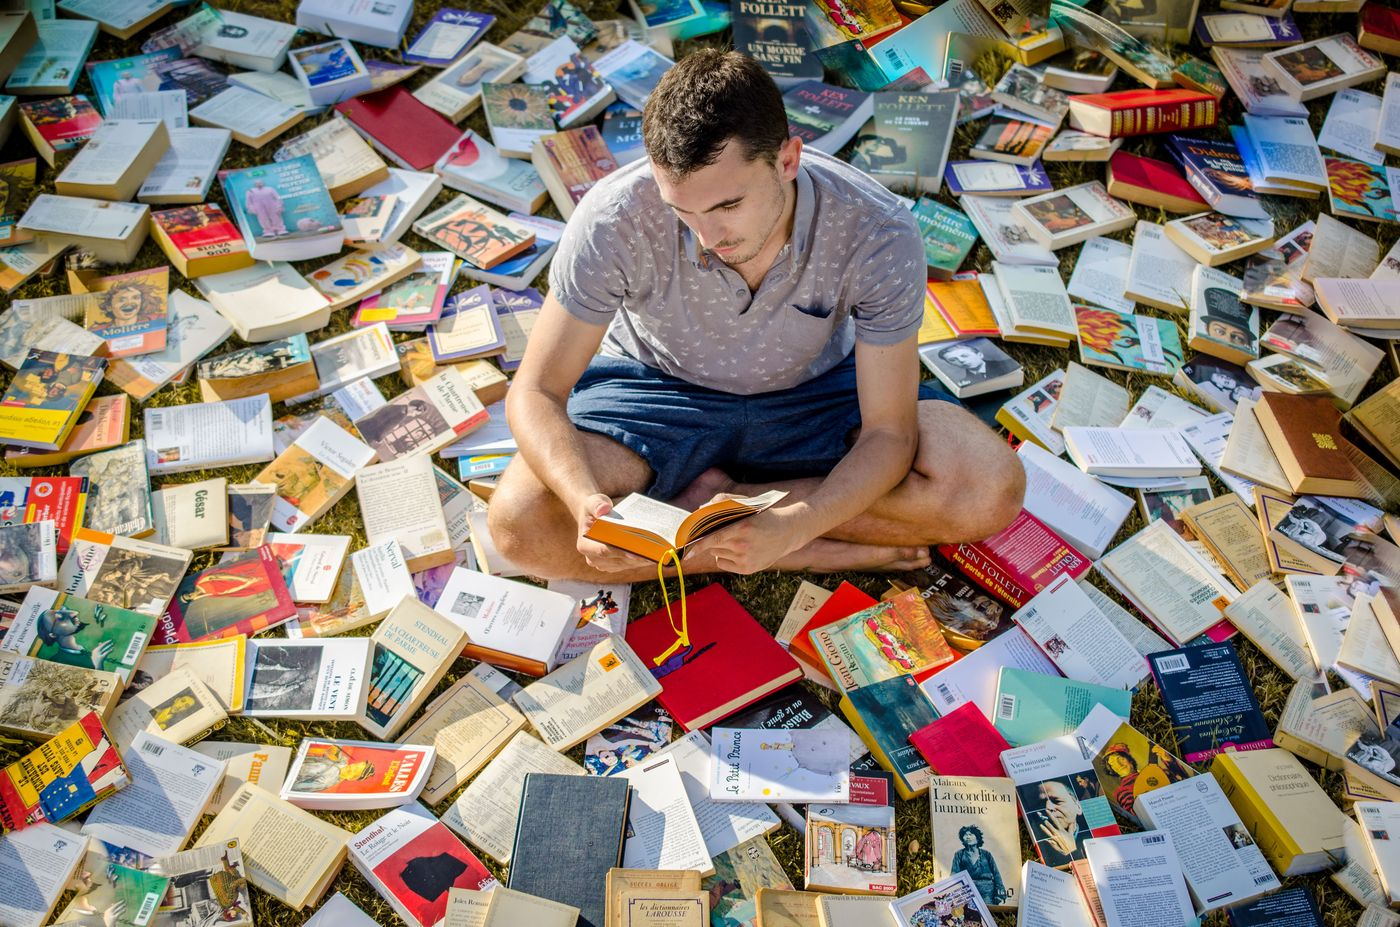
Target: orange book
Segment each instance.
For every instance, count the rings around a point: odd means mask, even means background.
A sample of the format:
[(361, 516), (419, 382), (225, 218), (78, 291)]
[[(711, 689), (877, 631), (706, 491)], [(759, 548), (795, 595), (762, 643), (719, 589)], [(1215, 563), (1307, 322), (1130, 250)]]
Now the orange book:
[(957, 273), (948, 281), (928, 281), (927, 286), (928, 296), (943, 319), (959, 339), (983, 336), (999, 337), (1001, 332), (975, 272)]
[(800, 662), (825, 676), (829, 675), (822, 659), (811, 640), (810, 633), (877, 604), (877, 600), (848, 582), (842, 582), (827, 600), (793, 638), (789, 646), (789, 652)]

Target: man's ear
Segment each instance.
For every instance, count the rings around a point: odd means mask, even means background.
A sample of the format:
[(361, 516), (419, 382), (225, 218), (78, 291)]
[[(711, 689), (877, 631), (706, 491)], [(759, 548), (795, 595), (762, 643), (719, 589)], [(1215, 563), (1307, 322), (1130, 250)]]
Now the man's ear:
[(795, 180), (800, 162), (802, 146), (802, 140), (796, 136), (790, 136), (779, 149), (776, 161), (776, 166), (780, 174), (780, 178), (784, 183)]

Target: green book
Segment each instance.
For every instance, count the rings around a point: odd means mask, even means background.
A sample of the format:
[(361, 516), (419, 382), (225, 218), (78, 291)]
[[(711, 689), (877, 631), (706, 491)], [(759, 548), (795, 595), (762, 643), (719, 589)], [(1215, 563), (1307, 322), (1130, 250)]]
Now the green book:
[(13, 624), (0, 647), (36, 658), (117, 674), (124, 684), (128, 682), (153, 634), (158, 619), (133, 611), (36, 586), (30, 589), (21, 603)]
[(1128, 718), (1131, 706), (1132, 692), (1004, 666), (999, 676), (993, 725), (1011, 745), (1018, 747), (1071, 733), (1082, 723), (1096, 704), (1102, 704), (1119, 717)]
[(923, 238), (924, 250), (930, 275), (938, 279), (946, 280), (958, 271), (977, 242), (978, 234), (974, 225), (961, 211), (944, 205), (928, 197), (920, 197), (912, 211), (919, 225)]

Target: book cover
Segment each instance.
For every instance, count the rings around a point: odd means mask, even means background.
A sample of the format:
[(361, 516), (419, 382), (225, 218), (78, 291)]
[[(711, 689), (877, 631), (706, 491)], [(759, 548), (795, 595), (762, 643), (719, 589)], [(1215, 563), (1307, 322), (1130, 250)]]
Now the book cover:
[(221, 186), (245, 239), (254, 249), (257, 244), (311, 237), (342, 230), (339, 215), (311, 155), (303, 155), (297, 158), (221, 173)]
[(84, 322), (85, 328), (98, 334), (107, 342), (108, 356), (115, 358), (152, 353), (163, 349), (166, 343), (168, 327), (169, 268), (162, 267), (102, 278), (91, 290), (93, 298), (88, 304)]
[(893, 895), (897, 889), (895, 810), (888, 802), (876, 804), (810, 804), (807, 810), (807, 826), (804, 844), (804, 883), (808, 890), (856, 894)]
[(1294, 396), (1273, 392), (1261, 394), (1255, 409), (1259, 423), (1295, 491), (1339, 495), (1335, 490), (1355, 485), (1357, 470), (1344, 450), (1348, 443), (1340, 429), (1341, 414), (1329, 397)]
[(977, 229), (961, 211), (944, 205), (928, 197), (920, 197), (912, 211), (923, 235), (925, 258), (931, 275), (945, 280), (955, 274), (976, 244), (978, 237)]
[(214, 639), (256, 632), (278, 626), (297, 615), (276, 557), (266, 545), (254, 551), (186, 576), (181, 583), (157, 629), (157, 643), (166, 644)]
[(484, 36), (497, 19), (490, 14), (458, 9), (438, 9), (409, 44), (403, 55), (404, 60), (432, 67), (445, 67), (454, 62)]
[(1002, 776), (999, 772), (987, 776), (937, 775), (929, 783), (932, 849), (936, 877), (944, 878), (966, 871), (985, 903), (996, 910), (1016, 909), (1021, 903), (1021, 888), (1015, 876), (1021, 857), (1015, 790), (1010, 780)]
[(0, 401), (0, 443), (51, 450), (60, 448), (102, 380), (106, 366), (106, 359), (31, 350), (14, 376)]
[(1083, 722), (1094, 705), (1102, 704), (1119, 717), (1129, 717), (1133, 692), (1004, 666), (1000, 671), (993, 722), (998, 731), (1014, 746), (1023, 746), (1072, 732)]
[(910, 735), (909, 741), (927, 761), (931, 769), (943, 776), (1000, 776), (1002, 771), (998, 755), (1012, 745), (994, 728), (977, 704), (967, 702), (941, 715), (936, 721)]
[(984, 157), (1020, 164), (1030, 165), (1036, 160), (1055, 133), (1053, 127), (1005, 115), (996, 114), (991, 117), (982, 133), (970, 148)]
[(1227, 642), (1202, 646), (1180, 648), (1149, 655), (1148, 660), (1174, 728), (1183, 757), (1188, 763), (1205, 762), (1225, 751), (1260, 750), (1273, 746), (1271, 733), (1234, 646)]
[[(689, 622), (679, 637), (665, 607), (633, 621), (627, 625), (626, 641), (662, 686), (658, 701), (686, 731), (706, 727), (800, 677), (802, 672), (794, 660), (719, 583), (712, 584), (688, 595), (683, 606), (697, 619)], [(669, 613), (679, 615), (682, 603), (673, 603)]]
[(320, 641), (270, 639), (261, 641), (255, 638), (249, 642), (245, 668), (245, 713), (252, 717), (299, 717), (344, 720), (352, 720), (363, 701), (370, 642), (364, 638), (345, 638)]
[(713, 758), (710, 796), (719, 801), (848, 802), (850, 777), (848, 732), (798, 728), (759, 730), (716, 727), (711, 730)]
[(951, 662), (955, 656), (919, 592), (910, 590), (839, 621), (810, 632), (813, 645), (824, 661), (829, 673), (842, 690), (849, 690), (900, 676), (925, 674)]
[(858, 137), (850, 162), (892, 188), (935, 193), (941, 188), (944, 170), (959, 110), (959, 96), (956, 90), (930, 93), (879, 92), (874, 96), (874, 138)]
[(193, 557), (191, 551), (79, 527), (73, 534), (71, 547), (60, 568), (58, 586), (65, 592), (97, 602), (135, 611), (156, 618), (162, 617)]
[(1117, 835), (1120, 831), (1107, 797), (1101, 794), (1089, 759), (1085, 758), (1075, 738), (1070, 734), (1006, 751), (1001, 756), (1007, 774), (1014, 782), (1023, 820), (1032, 838), (1039, 861), (1052, 868), (1067, 869), (1074, 862), (1085, 859), (1085, 843), (1093, 838)]
[(1094, 770), (1104, 794), (1111, 796), (1116, 811), (1134, 824), (1146, 826), (1135, 805), (1143, 796), (1196, 775), (1196, 771), (1190, 768), (1162, 745), (1157, 743), (1110, 711), (1103, 709), (1095, 714), (1107, 714), (1105, 721), (1110, 725), (1119, 722), (1099, 745), (1093, 759)]
[(75, 816), (128, 785), (130, 780), (116, 748), (95, 712), (90, 712), (32, 751), (7, 766), (0, 775), (0, 833), (8, 833), (44, 822), (59, 823)]
[(801, 5), (788, 3), (763, 3), (750, 0), (732, 0), (730, 7), (735, 49), (757, 60), (772, 77), (781, 83), (802, 80), (820, 80), (823, 75), (821, 63), (812, 52), (812, 41), (807, 31), (805, 11)]
[(371, 639), (373, 650), (366, 687), (368, 691), (360, 722), (365, 729), (384, 739), (390, 739), (408, 720), (443, 676), (461, 648), (465, 635), (461, 629), (412, 597), (405, 597), (382, 622)]
[(930, 612), (939, 624), (947, 641), (964, 652), (973, 651), (1015, 627), (1007, 607), (977, 586), (940, 554), (933, 551), (929, 565), (917, 571), (901, 574), (890, 582), (895, 589), (917, 588)]
[(1255, 751), (1221, 753), (1211, 762), (1210, 771), (1256, 844), (1279, 875), (1284, 877), (1333, 868), (1339, 855), (1344, 855), (1346, 819), (1303, 764), (1288, 751), (1274, 748)]
[(783, 95), (790, 133), (802, 139), (805, 145), (816, 142), (840, 126), (865, 103), (869, 95), (861, 91), (829, 85), (815, 80), (800, 83), (787, 90)]
[(453, 252), (478, 268), (490, 269), (530, 247), (534, 243), (535, 233), (521, 224), (463, 195), (414, 222), (414, 230), (427, 239)]
[(893, 901), (890, 906), (900, 927), (920, 927), (934, 919), (946, 919), (952, 923), (974, 924), (978, 923), (989, 924), (996, 923), (969, 871), (961, 871)]
[(909, 742), (911, 735), (933, 723), (937, 716), (934, 707), (918, 688), (913, 676), (903, 675), (845, 692), (839, 704), (840, 710), (869, 749), (882, 768), (894, 774), (896, 791), (906, 800), (925, 791), (931, 771), (927, 762)]
[(1092, 562), (1027, 511), (1022, 511), (1009, 526), (991, 537), (978, 542), (938, 546), (938, 551), (960, 568), (975, 582), (1007, 604), (1019, 609), (1058, 575), (1067, 574), (1076, 580), (1087, 571)]
[(574, 599), (562, 594), (508, 579), (459, 568), (453, 570), (440, 595), (431, 604), (437, 612), (467, 632), (469, 642), (463, 654), (469, 657), (484, 660), (533, 675), (541, 675), (559, 666), (557, 655), (577, 625)]
[(1084, 94), (1071, 97), (1069, 105), (1071, 125), (1082, 129), (1092, 128), (1095, 133), (1115, 137), (1182, 131), (1213, 126), (1218, 118), (1219, 102), (1210, 94), (1188, 89), (1139, 89), (1098, 94)]
[(1248, 172), (1238, 149), (1232, 142), (1221, 140), (1207, 140), (1173, 135), (1167, 141), (1167, 152), (1182, 167), (1190, 184), (1213, 209), (1245, 218), (1263, 218), (1263, 212), (1255, 196)]
[(96, 531), (133, 537), (149, 534), (154, 528), (145, 442), (139, 439), (111, 450), (95, 453), (74, 461), (69, 468), (70, 475), (86, 478), (88, 482), (88, 496), (85, 514), (86, 528)]
[(0, 653), (0, 731), (27, 739), (46, 740), (58, 734), (71, 723), (91, 711), (101, 718), (109, 716), (121, 691), (121, 682), (115, 673), (101, 671), (8, 653)]
[(274, 503), (271, 523), (279, 530), (289, 532), (299, 531), (321, 516), (349, 491), (358, 472), (376, 458), (374, 450), (330, 420), (322, 418), (313, 423), (291, 446), (254, 477), (254, 481), (276, 486), (278, 498)]
[(398, 280), (387, 284), (379, 292), (370, 294), (362, 299), (352, 319), (352, 325), (359, 327), (385, 322), (391, 330), (411, 330), (420, 331), (440, 318), (449, 289), (455, 277), (455, 269), (458, 262), (451, 254), (444, 252), (428, 252), (421, 255), (422, 262), (417, 269)]
[(29, 524), (45, 521), (54, 522), (55, 552), (63, 556), (69, 551), (73, 534), (87, 518), (87, 498), (90, 488), (82, 476), (63, 477), (0, 477), (0, 525)]
[(1185, 357), (1175, 321), (1110, 309), (1076, 304), (1074, 308), (1079, 335), (1080, 357), (1083, 363), (1118, 369), (1174, 376)]
[(544, 136), (538, 142), (540, 154), (537, 165), (543, 173), (552, 174), (567, 193), (568, 200), (576, 206), (585, 193), (604, 177), (616, 170), (618, 165), (598, 129), (592, 126), (585, 126), (581, 128)]
[(86, 143), (103, 121), (102, 117), (86, 96), (73, 95), (23, 103), (19, 104), (20, 115), (44, 143), (57, 152), (75, 149)]
[(136, 612), (36, 586), (27, 592), (12, 626), (3, 641), (3, 649), (59, 663), (117, 673), (124, 685), (130, 680), (145, 648), (151, 641), (157, 619)]
[(424, 786), (435, 759), (434, 747), (392, 745), (374, 742), (304, 738), (280, 792), (281, 798), (301, 808), (329, 810), (337, 809), (358, 810), (398, 806), (413, 801)]

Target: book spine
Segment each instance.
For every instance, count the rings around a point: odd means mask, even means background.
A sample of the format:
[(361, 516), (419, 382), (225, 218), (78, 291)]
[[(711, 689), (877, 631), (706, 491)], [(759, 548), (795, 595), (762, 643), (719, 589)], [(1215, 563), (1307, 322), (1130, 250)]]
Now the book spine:
[(1110, 137), (1119, 137), (1180, 131), (1211, 126), (1217, 122), (1217, 102), (1213, 99), (1165, 105), (1151, 103), (1111, 110), (1112, 118)]

